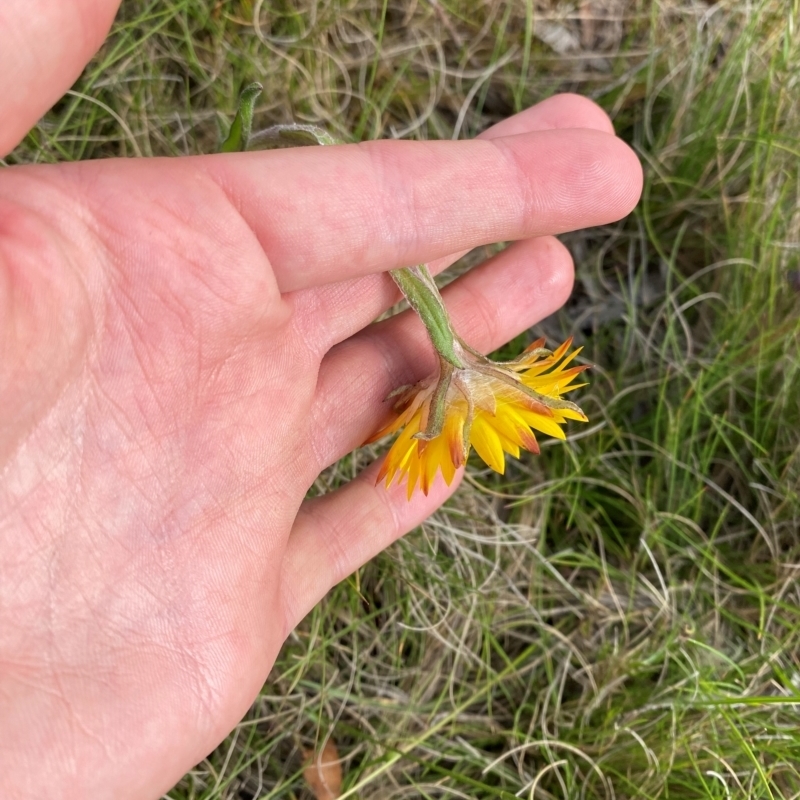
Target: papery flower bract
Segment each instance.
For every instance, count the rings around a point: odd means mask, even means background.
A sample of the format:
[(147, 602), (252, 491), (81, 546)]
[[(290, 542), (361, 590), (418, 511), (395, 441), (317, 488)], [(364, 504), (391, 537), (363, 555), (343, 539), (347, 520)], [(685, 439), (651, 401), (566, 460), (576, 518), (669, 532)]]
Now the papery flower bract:
[(544, 339), (532, 343), (517, 360), (496, 364), (468, 347), (461, 352), (465, 368), (452, 368), (442, 361), (443, 369), (416, 384), (393, 393), (396, 416), (368, 441), (374, 441), (402, 429), (386, 456), (375, 482), (384, 480), (387, 486), (406, 477), (409, 500), (418, 483), (426, 496), (439, 470), (449, 486), (457, 469), (465, 463), (471, 448), (496, 472), (505, 473), (505, 452), (519, 458), (521, 448), (534, 453), (540, 452), (534, 430), (561, 439), (566, 438), (561, 426), (569, 419), (587, 421), (586, 416), (575, 404), (562, 399), (562, 395), (585, 384), (573, 384), (574, 380), (588, 365), (568, 366), (581, 349), (568, 353), (572, 340), (568, 340), (552, 353), (543, 349)]

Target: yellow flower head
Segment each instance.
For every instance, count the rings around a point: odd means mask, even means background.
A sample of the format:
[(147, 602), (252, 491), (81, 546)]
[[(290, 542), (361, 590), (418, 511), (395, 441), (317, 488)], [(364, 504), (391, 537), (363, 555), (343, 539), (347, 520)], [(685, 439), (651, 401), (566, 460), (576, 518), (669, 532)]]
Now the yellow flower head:
[(536, 453), (540, 452), (533, 430), (564, 440), (565, 435), (561, 426), (569, 419), (588, 421), (576, 404), (562, 399), (562, 395), (585, 384), (573, 384), (574, 378), (589, 366), (568, 366), (581, 349), (567, 355), (572, 339), (568, 340), (554, 352), (544, 350), (542, 339), (535, 342), (515, 361), (500, 363), (492, 362), (469, 348), (461, 352), (465, 368), (455, 368), (443, 361), (438, 372), (413, 386), (403, 387), (393, 393), (395, 417), (372, 437), (371, 442), (402, 429), (385, 458), (376, 482), (385, 481), (387, 487), (406, 476), (409, 500), (418, 483), (426, 496), (439, 470), (448, 486), (452, 481), (456, 470), (465, 463), (471, 448), (495, 471), (504, 473), (506, 452), (519, 458), (520, 448)]

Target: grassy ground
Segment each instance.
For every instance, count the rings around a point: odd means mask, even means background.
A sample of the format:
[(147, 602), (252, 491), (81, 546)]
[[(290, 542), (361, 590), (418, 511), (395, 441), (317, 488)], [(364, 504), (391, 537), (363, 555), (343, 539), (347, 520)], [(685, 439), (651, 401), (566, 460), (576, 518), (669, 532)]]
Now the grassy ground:
[[(559, 339), (573, 331), (596, 368), (580, 399), (594, 424), (497, 477), (476, 465), (456, 498), (421, 528), (333, 590), (292, 636), (252, 711), (227, 741), (169, 794), (171, 800), (311, 797), (302, 777), (302, 751), (334, 738), (343, 760), (344, 796), (363, 798), (787, 798), (800, 796), (800, 497), (799, 241), (800, 11), (797, 0), (707, 2), (622, 0), (415, 0), (230, 0), (127, 0), (114, 34), (77, 85), (8, 162), (211, 151), (241, 86), (256, 78), (266, 86), (256, 126), (293, 119), (320, 122), (347, 138), (466, 136), (560, 89), (584, 92), (606, 107), (647, 168), (644, 200), (624, 223), (567, 236), (579, 273), (568, 308), (531, 331)], [(319, 489), (339, 484), (377, 454), (361, 450), (320, 478)]]

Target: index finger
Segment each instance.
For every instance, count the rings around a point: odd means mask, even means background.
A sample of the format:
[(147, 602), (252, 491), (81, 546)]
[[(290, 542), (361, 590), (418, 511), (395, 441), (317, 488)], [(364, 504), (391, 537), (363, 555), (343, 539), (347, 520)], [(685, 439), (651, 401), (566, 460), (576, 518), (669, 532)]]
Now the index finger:
[(642, 181), (641, 165), (632, 150), (612, 134), (585, 128), (537, 131), (487, 140), (415, 142), (382, 140), (360, 144), (223, 155), (185, 160), (199, 166), (223, 188), (259, 240), (272, 265), (281, 291), (285, 292), (434, 260), (452, 252), (494, 242), (520, 239), (612, 222), (628, 214), (638, 200)]

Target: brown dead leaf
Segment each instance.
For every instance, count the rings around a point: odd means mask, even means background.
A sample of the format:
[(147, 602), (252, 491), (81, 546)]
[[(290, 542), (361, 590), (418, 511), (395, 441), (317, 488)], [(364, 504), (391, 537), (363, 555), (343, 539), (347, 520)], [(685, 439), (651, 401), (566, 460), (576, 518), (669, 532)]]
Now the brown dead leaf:
[(315, 755), (311, 750), (304, 750), (304, 757), (308, 763), (304, 771), (304, 778), (316, 800), (334, 800), (341, 795), (342, 771), (337, 748), (332, 739), (328, 739), (321, 752)]

